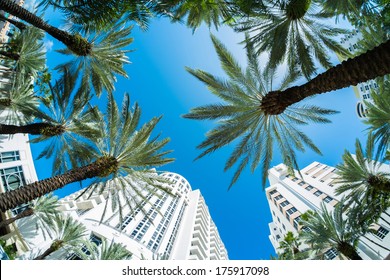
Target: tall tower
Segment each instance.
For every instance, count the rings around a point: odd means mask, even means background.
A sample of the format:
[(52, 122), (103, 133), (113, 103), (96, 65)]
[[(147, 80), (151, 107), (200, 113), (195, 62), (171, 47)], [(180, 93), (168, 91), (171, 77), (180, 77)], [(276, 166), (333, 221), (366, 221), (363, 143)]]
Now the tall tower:
[[(309, 210), (318, 211), (321, 209), (321, 203), (324, 203), (328, 211), (332, 211), (341, 198), (335, 194), (336, 180), (336, 168), (318, 162), (314, 162), (301, 170), (302, 179), (296, 170), (294, 175), (289, 175), (287, 168), (284, 164), (280, 164), (274, 167), (269, 170), (269, 177), (270, 185), (266, 190), (266, 194), (272, 216), (273, 221), (269, 223), (270, 233), (269, 238), (274, 248), (276, 253), (278, 253), (279, 243), (289, 231), (297, 235), (299, 230), (306, 230), (299, 225), (302, 214)], [(384, 259), (389, 255), (389, 251), (377, 245), (380, 245), (390, 249), (389, 218), (390, 208), (382, 216), (380, 221), (373, 226), (376, 230), (375, 234), (369, 234), (360, 238), (358, 250), (359, 255), (364, 259)], [(337, 258), (337, 254), (334, 250), (325, 251), (325, 258), (330, 259)], [(308, 246), (304, 244), (302, 249)]]
[[(95, 243), (99, 243), (103, 238), (118, 243), (122, 243), (133, 255), (133, 259), (154, 259), (158, 258), (182, 260), (209, 260), (228, 259), (227, 252), (219, 235), (217, 228), (212, 219), (204, 199), (199, 190), (193, 190), (185, 178), (175, 173), (168, 172), (160, 175), (170, 180), (171, 194), (161, 192), (145, 194), (148, 200), (143, 202), (131, 211), (129, 207), (124, 207), (121, 220), (118, 211), (112, 211), (109, 201), (103, 221), (101, 219), (108, 193), (94, 193), (90, 196), (86, 194), (80, 196), (83, 190), (79, 191), (61, 199), (61, 210), (71, 214), (75, 218), (87, 227), (91, 238)], [(29, 242), (36, 245), (35, 251), (48, 247), (51, 241), (25, 231), (21, 228), (22, 233)], [(77, 255), (70, 255), (65, 252), (50, 255), (55, 259), (68, 259), (77, 258)]]

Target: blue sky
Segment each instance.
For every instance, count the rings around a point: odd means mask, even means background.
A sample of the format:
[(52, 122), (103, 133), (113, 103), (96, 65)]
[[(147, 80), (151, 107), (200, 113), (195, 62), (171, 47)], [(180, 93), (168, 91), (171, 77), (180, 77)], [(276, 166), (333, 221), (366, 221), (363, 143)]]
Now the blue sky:
[[(162, 137), (170, 137), (171, 141), (168, 148), (173, 149), (172, 157), (176, 158), (175, 162), (161, 169), (182, 174), (190, 183), (193, 189), (200, 189), (219, 232), (231, 259), (269, 259), (273, 249), (268, 239), (268, 223), (272, 220), (261, 183), (260, 167), (253, 175), (247, 169), (231, 190), (226, 191), (234, 172), (223, 172), (223, 166), (233, 147), (228, 147), (194, 162), (193, 160), (201, 152), (195, 148), (204, 138), (205, 133), (214, 126), (212, 122), (202, 122), (180, 118), (182, 114), (188, 113), (192, 107), (218, 102), (208, 91), (205, 86), (184, 70), (185, 66), (202, 69), (215, 75), (224, 76), (209, 36), (209, 29), (202, 27), (195, 32), (178, 23), (172, 24), (165, 20), (161, 19), (152, 21), (148, 32), (142, 32), (136, 26), (133, 31), (134, 43), (129, 46), (135, 51), (128, 54), (132, 64), (125, 66), (130, 79), (118, 78), (115, 96), (120, 103), (124, 92), (129, 92), (132, 102), (137, 101), (142, 109), (144, 122), (155, 116), (164, 115), (156, 129), (157, 132), (162, 132)], [(357, 137), (364, 141), (364, 126), (355, 114), (356, 99), (351, 88), (316, 96), (305, 102), (340, 111), (340, 113), (330, 117), (333, 123), (322, 125), (311, 125), (303, 128), (323, 153), (323, 157), (309, 151), (299, 155), (298, 161), (301, 168), (316, 160), (333, 166), (340, 162), (344, 149), (354, 150), (354, 144)], [(212, 32), (219, 38), (242, 64), (246, 64), (243, 45), (238, 44), (243, 38), (242, 34), (236, 34), (228, 28), (224, 27)], [(46, 43), (48, 47), (48, 66), (52, 69), (62, 61), (62, 56), (53, 50), (63, 47), (51, 37), (47, 37)], [(50, 174), (47, 161), (41, 160), (35, 162), (39, 179), (48, 178)], [(80, 188), (77, 184), (61, 189), (57, 194), (62, 197)], [(38, 144), (31, 144), (33, 156), (37, 157), (42, 146)], [(282, 161), (276, 150), (272, 165), (277, 165)], [(58, 22), (51, 20), (50, 23), (58, 26)], [(104, 103), (105, 95), (98, 101)]]

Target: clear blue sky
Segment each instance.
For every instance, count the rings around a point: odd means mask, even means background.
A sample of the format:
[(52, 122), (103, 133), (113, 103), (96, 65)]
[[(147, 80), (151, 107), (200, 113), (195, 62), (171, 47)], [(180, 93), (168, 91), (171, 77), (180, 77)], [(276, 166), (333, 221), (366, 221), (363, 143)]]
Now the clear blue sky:
[[(129, 48), (136, 50), (128, 55), (132, 63), (126, 67), (130, 79), (119, 78), (115, 95), (120, 103), (125, 91), (129, 92), (132, 102), (137, 101), (142, 109), (144, 122), (155, 116), (164, 115), (156, 130), (162, 132), (162, 137), (171, 137), (169, 148), (174, 150), (172, 156), (177, 160), (172, 164), (165, 166), (165, 170), (178, 173), (188, 179), (193, 189), (200, 189), (229, 254), (230, 259), (269, 259), (273, 249), (268, 239), (268, 223), (272, 220), (261, 184), (260, 169), (253, 174), (246, 170), (230, 191), (226, 191), (233, 172), (223, 173), (223, 166), (233, 147), (228, 147), (197, 161), (193, 161), (200, 151), (195, 148), (204, 138), (205, 133), (213, 127), (213, 123), (182, 119), (181, 115), (189, 112), (190, 108), (216, 102), (204, 85), (184, 70), (185, 66), (201, 69), (220, 76), (224, 75), (211, 42), (208, 29), (203, 27), (194, 33), (183, 25), (170, 23), (165, 20), (153, 20), (147, 32), (142, 32), (136, 26), (133, 32), (134, 42)], [(357, 137), (364, 141), (364, 127), (355, 114), (356, 99), (351, 88), (314, 97), (305, 102), (340, 111), (340, 113), (331, 117), (332, 124), (307, 126), (304, 130), (324, 153), (322, 157), (310, 152), (299, 154), (299, 165), (301, 169), (315, 160), (331, 165), (339, 164), (344, 148), (354, 151), (354, 142)], [(246, 64), (243, 46), (237, 43), (243, 39), (242, 34), (236, 34), (227, 27), (213, 32), (228, 48), (242, 64)], [(62, 60), (62, 56), (54, 51), (62, 46), (50, 37), (46, 39), (54, 42), (53, 50), (48, 55), (48, 64), (51, 69)], [(35, 162), (39, 180), (51, 176), (47, 161), (40, 160)], [(56, 193), (62, 197), (81, 187), (77, 184), (66, 188)], [(34, 157), (38, 155), (41, 148), (39, 144), (31, 144)], [(277, 165), (282, 161), (276, 150), (273, 165)], [(99, 102), (104, 102), (105, 97), (103, 94)], [(51, 24), (58, 25), (56, 21), (50, 20)]]

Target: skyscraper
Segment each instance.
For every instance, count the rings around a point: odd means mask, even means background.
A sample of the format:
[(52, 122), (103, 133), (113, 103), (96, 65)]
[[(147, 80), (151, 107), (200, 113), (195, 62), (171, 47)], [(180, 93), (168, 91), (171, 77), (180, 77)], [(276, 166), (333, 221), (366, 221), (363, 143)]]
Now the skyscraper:
[[(296, 170), (294, 175), (289, 175), (287, 168), (284, 164), (280, 164), (274, 167), (269, 170), (269, 177), (270, 185), (266, 190), (266, 194), (273, 220), (269, 225), (270, 231), (269, 239), (275, 249), (276, 253), (278, 253), (279, 244), (288, 232), (293, 232), (296, 236), (301, 228), (299, 223), (302, 214), (309, 210), (318, 211), (321, 209), (321, 203), (325, 204), (328, 211), (332, 211), (341, 198), (334, 193), (336, 185), (336, 168), (317, 162), (314, 162), (301, 170), (302, 179)], [(389, 225), (390, 219), (390, 208), (381, 217), (377, 224), (371, 226), (376, 230), (375, 234), (369, 234), (361, 237), (359, 241), (358, 252), (363, 259), (384, 259), (389, 255), (389, 251), (382, 247), (390, 249), (390, 229)], [(337, 258), (337, 254), (334, 249), (325, 252), (325, 258), (330, 259)], [(304, 243), (301, 248), (308, 247)], [(390, 168), (383, 165), (383, 168)]]
[[(61, 199), (61, 210), (71, 214), (74, 218), (86, 226), (90, 235), (90, 239), (97, 243), (101, 242), (102, 238), (122, 244), (133, 254), (133, 259), (154, 259), (158, 258), (182, 260), (221, 260), (228, 259), (227, 251), (219, 235), (217, 228), (212, 219), (204, 199), (199, 190), (193, 190), (185, 178), (177, 174), (168, 172), (159, 175), (168, 178), (171, 182), (171, 194), (159, 191), (153, 194), (146, 194), (148, 198), (132, 210), (128, 207), (124, 207), (121, 220), (119, 211), (112, 211), (109, 201), (103, 221), (101, 219), (107, 197), (107, 192), (81, 195), (83, 190), (79, 191)], [(51, 240), (44, 240), (42, 236), (30, 233), (21, 226), (21, 232), (29, 242), (35, 243), (36, 247), (33, 251), (43, 250), (50, 245)], [(65, 252), (60, 252), (51, 256), (52, 258), (67, 259), (77, 258), (76, 255)]]

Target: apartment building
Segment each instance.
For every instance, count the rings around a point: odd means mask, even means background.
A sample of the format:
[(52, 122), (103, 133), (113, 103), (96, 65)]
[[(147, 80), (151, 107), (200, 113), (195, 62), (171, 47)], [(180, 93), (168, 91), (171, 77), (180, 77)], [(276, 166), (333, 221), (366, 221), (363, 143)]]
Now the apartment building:
[[(227, 251), (221, 239), (217, 228), (211, 217), (204, 198), (199, 190), (193, 190), (187, 180), (179, 174), (167, 172), (160, 175), (170, 180), (172, 184), (168, 185), (171, 190), (171, 194), (160, 191), (154, 194), (146, 194), (148, 200), (132, 210), (124, 206), (121, 220), (119, 211), (112, 211), (110, 201), (106, 209), (105, 218), (101, 221), (107, 198), (107, 192), (82, 195), (83, 189), (65, 197), (60, 200), (61, 205), (60, 210), (71, 215), (77, 220), (84, 224), (88, 230), (90, 239), (99, 244), (103, 239), (123, 244), (132, 254), (132, 259), (156, 259), (185, 260), (224, 260), (228, 259)], [(20, 223), (20, 230), (28, 243), (36, 244), (34, 249), (22, 257), (27, 258), (39, 251), (41, 252), (51, 244), (51, 239), (45, 240), (42, 235), (28, 231), (28, 225)], [(57, 259), (77, 259), (77, 255), (62, 251), (51, 254), (48, 258)]]
[[(320, 211), (322, 202), (324, 203), (328, 211), (332, 211), (341, 198), (335, 194), (336, 180), (336, 168), (318, 162), (314, 162), (301, 170), (300, 171), (302, 178), (296, 170), (294, 175), (289, 174), (287, 168), (284, 164), (280, 164), (274, 167), (269, 170), (269, 177), (270, 185), (266, 190), (266, 194), (273, 220), (269, 225), (270, 233), (269, 238), (276, 252), (278, 254), (279, 242), (283, 240), (288, 231), (297, 235), (299, 230), (303, 230), (299, 223), (302, 214), (309, 210), (316, 211)], [(390, 248), (390, 229), (389, 225), (390, 219), (390, 208), (386, 213), (382, 214), (381, 218), (375, 226), (376, 234), (369, 234), (360, 238), (358, 250), (359, 255), (364, 259), (384, 259), (389, 256), (389, 251), (381, 247)], [(325, 253), (325, 258), (330, 259), (338, 258), (337, 252), (331, 249)], [(389, 170), (389, 167), (383, 165), (382, 168)], [(308, 246), (303, 244), (301, 250)]]

